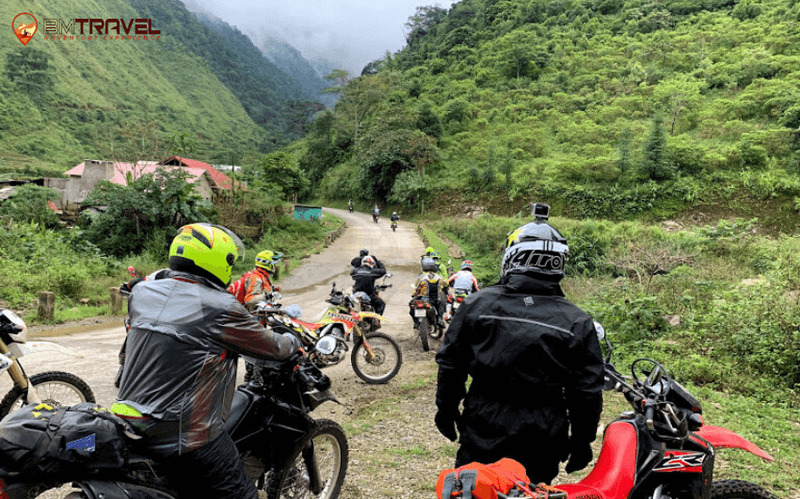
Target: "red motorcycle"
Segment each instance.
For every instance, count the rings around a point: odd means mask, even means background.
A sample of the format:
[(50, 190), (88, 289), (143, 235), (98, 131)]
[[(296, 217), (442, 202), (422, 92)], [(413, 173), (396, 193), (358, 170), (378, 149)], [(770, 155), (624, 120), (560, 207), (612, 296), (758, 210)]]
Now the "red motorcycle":
[[(772, 461), (772, 457), (757, 446), (730, 430), (705, 424), (699, 401), (667, 373), (663, 366), (654, 360), (642, 358), (633, 362), (630, 377), (621, 375), (609, 362), (611, 347), (602, 330), (599, 334), (610, 350), (605, 362), (605, 389), (621, 392), (634, 410), (624, 412), (606, 428), (600, 454), (594, 467), (584, 479), (577, 483), (551, 486), (516, 483), (504, 490), (493, 488), (497, 497), (511, 497), (533, 499), (624, 499), (628, 498), (669, 499), (683, 498), (702, 499), (774, 499), (773, 494), (756, 484), (740, 480), (713, 480), (714, 461), (717, 449), (728, 448), (743, 449), (765, 460)], [(439, 496), (448, 498), (467, 497), (482, 498), (463, 487), (463, 481), (444, 476), (439, 479), (444, 488), (436, 491), (447, 493)], [(462, 483), (461, 488), (450, 486), (457, 483)]]

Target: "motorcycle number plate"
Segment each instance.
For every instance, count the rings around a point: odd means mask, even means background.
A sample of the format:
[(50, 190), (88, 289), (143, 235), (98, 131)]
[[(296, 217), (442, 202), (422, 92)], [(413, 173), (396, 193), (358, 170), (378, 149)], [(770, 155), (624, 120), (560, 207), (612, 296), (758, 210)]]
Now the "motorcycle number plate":
[(415, 309), (414, 312), (414, 317), (426, 317), (426, 310), (424, 309)]

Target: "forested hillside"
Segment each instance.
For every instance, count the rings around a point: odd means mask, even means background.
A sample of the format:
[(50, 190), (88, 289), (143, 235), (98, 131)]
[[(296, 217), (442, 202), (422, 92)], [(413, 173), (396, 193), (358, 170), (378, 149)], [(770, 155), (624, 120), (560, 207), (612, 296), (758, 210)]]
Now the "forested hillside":
[(439, 213), (487, 209), (512, 214), (533, 198), (547, 199), (563, 214), (584, 217), (670, 216), (692, 206), (757, 217), (779, 229), (795, 229), (800, 191), (800, 5), (794, 0), (563, 0), (463, 0), (449, 9), (422, 6), (409, 20), (406, 48), (381, 62), (377, 73), (343, 82), (335, 111), (316, 122), (311, 134), (294, 148), (301, 164), (321, 193), (391, 204), (409, 210), (423, 210), (432, 204)]
[[(0, 45), (0, 166), (4, 176), (34, 175), (60, 173), (86, 157), (122, 159), (153, 159), (168, 153), (195, 154), (213, 162), (238, 162), (247, 151), (268, 151), (304, 134), (306, 120), (320, 107), (291, 80), (267, 60), (244, 35), (227, 25), (214, 30), (205, 26), (177, 0), (150, 3), (142, 0), (111, 0), (99, 3), (88, 0), (34, 0), (22, 3), (16, 1), (0, 3), (0, 18), (12, 19), (21, 12), (29, 12), (39, 19), (39, 31), (26, 47), (18, 42), (9, 29)], [(44, 18), (74, 19), (83, 16), (97, 18), (152, 18), (152, 26), (162, 32), (160, 41), (130, 40), (44, 40)]]
[(330, 86), (331, 82), (323, 78), (330, 73), (319, 74), (309, 61), (305, 59), (299, 51), (287, 43), (273, 38), (269, 38), (261, 45), (261, 50), (267, 57), (271, 61), (298, 84), (307, 94), (329, 106), (333, 106), (336, 100), (334, 95), (329, 93), (323, 93), (323, 90)]

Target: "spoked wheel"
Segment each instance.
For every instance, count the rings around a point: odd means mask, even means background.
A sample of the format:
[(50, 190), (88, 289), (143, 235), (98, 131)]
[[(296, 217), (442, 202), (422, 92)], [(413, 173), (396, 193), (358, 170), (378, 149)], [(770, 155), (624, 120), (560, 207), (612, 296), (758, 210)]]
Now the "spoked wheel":
[(419, 323), (419, 335), (422, 345), (423, 351), (428, 352), (430, 349), (428, 338), (428, 331), (429, 325), (427, 319), (423, 318), (420, 318)]
[(428, 329), (428, 334), (431, 339), (438, 340), (443, 337), (443, 328), (439, 327), (438, 324), (431, 324), (429, 328)]
[[(357, 376), (368, 384), (380, 384), (388, 382), (398, 373), (402, 362), (402, 354), (399, 345), (389, 336), (380, 332), (372, 332), (365, 335), (366, 341), (369, 346), (369, 350), (365, 346), (363, 341), (359, 341), (352, 351), (351, 356), (351, 364)], [(373, 355), (371, 357), (369, 351), (370, 349)]]
[[(54, 407), (74, 405), (83, 402), (96, 402), (95, 397), (90, 387), (81, 378), (69, 373), (58, 371), (50, 371), (36, 374), (29, 378), (29, 389), (36, 389), (42, 402)], [(0, 418), (4, 417), (10, 413), (20, 409), (25, 403), (25, 391), (16, 385), (6, 395), (0, 403)]]
[(776, 499), (772, 493), (760, 486), (750, 482), (739, 480), (721, 480), (712, 482), (711, 495), (711, 499)]
[(349, 451), (347, 440), (342, 428), (334, 421), (324, 419), (317, 420), (310, 431), (305, 435), (292, 456), (287, 467), (273, 473), (268, 484), (267, 495), (269, 499), (294, 499), (305, 498), (332, 499), (338, 497), (347, 470)]

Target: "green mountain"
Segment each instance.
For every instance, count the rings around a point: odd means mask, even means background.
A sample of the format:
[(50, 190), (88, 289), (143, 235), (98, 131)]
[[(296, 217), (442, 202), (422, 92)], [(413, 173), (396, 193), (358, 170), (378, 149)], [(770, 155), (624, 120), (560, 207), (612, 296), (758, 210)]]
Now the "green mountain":
[[(0, 173), (3, 177), (60, 173), (87, 157), (122, 159), (153, 159), (175, 152), (227, 163), (239, 161), (249, 151), (268, 151), (301, 135), (306, 120), (319, 104), (307, 106), (304, 91), (276, 68), (242, 34), (232, 28), (213, 30), (202, 24), (178, 1), (110, 0), (100, 3), (89, 0), (35, 0), (23, 2), (16, 1), (0, 3), (0, 18), (11, 19), (23, 11), (33, 14), (39, 21), (39, 30), (25, 47), (20, 43), (10, 29), (0, 35)], [(113, 40), (45, 39), (44, 19), (74, 19), (83, 17), (111, 19), (151, 18), (153, 27), (161, 31), (160, 40)]]
[(793, 0), (463, 0), (450, 8), (422, 7), (408, 21), (407, 47), (378, 64), (377, 73), (350, 80), (341, 86), (341, 97), (333, 113), (315, 123), (311, 134), (294, 149), (302, 154), (299, 162), (322, 193), (386, 202), (405, 209), (427, 209), (426, 200), (439, 212), (493, 211), (510, 215), (533, 199), (548, 200), (563, 214), (584, 217), (668, 217), (695, 206), (760, 217), (766, 210), (775, 228), (795, 229), (800, 186), (800, 4)]
[(305, 59), (299, 51), (286, 42), (269, 37), (262, 45), (261, 49), (265, 56), (300, 86), (312, 99), (317, 100), (329, 106), (333, 106), (336, 101), (335, 95), (321, 92), (326, 88), (332, 84), (323, 78), (327, 73), (321, 76), (309, 61)]

